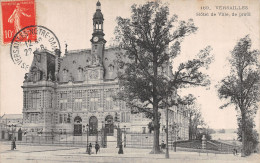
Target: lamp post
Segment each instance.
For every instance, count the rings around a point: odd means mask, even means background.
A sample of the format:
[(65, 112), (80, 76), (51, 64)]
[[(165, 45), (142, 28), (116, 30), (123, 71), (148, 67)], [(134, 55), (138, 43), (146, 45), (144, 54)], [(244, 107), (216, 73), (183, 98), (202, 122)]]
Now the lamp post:
[(126, 126), (124, 126), (124, 147), (126, 147)]
[(168, 96), (167, 94), (166, 105), (166, 151), (165, 158), (169, 158), (169, 154), (168, 143)]
[(86, 152), (89, 154), (90, 154), (89, 147), (89, 131), (88, 133), (89, 129), (88, 127), (89, 127), (88, 123), (86, 126), (87, 132), (87, 148)]

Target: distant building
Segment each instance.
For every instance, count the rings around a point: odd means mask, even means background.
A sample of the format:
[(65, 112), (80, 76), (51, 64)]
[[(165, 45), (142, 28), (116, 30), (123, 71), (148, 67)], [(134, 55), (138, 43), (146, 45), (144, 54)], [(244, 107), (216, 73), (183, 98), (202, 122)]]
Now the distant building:
[[(74, 136), (81, 136), (85, 134), (88, 129), (90, 136), (96, 136), (101, 129), (105, 127), (105, 131), (108, 136), (117, 136), (113, 133), (118, 124), (128, 132), (148, 133), (148, 124), (150, 120), (146, 118), (141, 114), (131, 114), (130, 109), (126, 107), (125, 102), (121, 101), (113, 101), (112, 96), (120, 89), (118, 84), (117, 73), (117, 65), (114, 61), (116, 58), (116, 52), (114, 48), (105, 49), (106, 40), (104, 39), (103, 26), (104, 19), (101, 10), (101, 3), (97, 2), (96, 7), (96, 11), (93, 17), (93, 30), (91, 42), (91, 49), (87, 50), (77, 50), (69, 51), (66, 49), (63, 57), (59, 50), (52, 52), (45, 49), (38, 50), (34, 52), (34, 58), (29, 73), (25, 75), (25, 79), (23, 85), (23, 128), (27, 135), (31, 135), (39, 133), (48, 133), (52, 132), (61, 133), (73, 133)], [(170, 124), (174, 121), (179, 124), (179, 129), (178, 134), (181, 139), (188, 139), (188, 118), (183, 108), (170, 108), (169, 114)], [(165, 116), (162, 112), (161, 125), (165, 127)], [(114, 120), (119, 118), (119, 123)]]
[(22, 131), (23, 119), (23, 115), (21, 114), (4, 114), (4, 115), (0, 117), (0, 124), (1, 140), (11, 140), (13, 136), (16, 137), (16, 140), (22, 140)]

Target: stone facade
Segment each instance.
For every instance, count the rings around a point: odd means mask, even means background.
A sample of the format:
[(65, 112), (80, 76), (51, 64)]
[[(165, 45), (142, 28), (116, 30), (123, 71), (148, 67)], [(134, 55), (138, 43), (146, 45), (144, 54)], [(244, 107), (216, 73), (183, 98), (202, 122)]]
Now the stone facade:
[(4, 114), (4, 115), (0, 117), (0, 131), (1, 135), (0, 139), (3, 140), (11, 140), (13, 136), (14, 138), (15, 136), (16, 140), (22, 140), (22, 131), (23, 119), (23, 115), (21, 114)]
[[(36, 134), (40, 132), (46, 133), (47, 132), (72, 133), (76, 136), (80, 136), (88, 130), (93, 135), (104, 126), (109, 136), (114, 134), (115, 126), (119, 126), (129, 132), (148, 132), (147, 124), (151, 121), (140, 114), (131, 114), (130, 109), (126, 107), (125, 102), (121, 101), (113, 101), (112, 96), (120, 89), (118, 84), (117, 73), (117, 65), (114, 61), (116, 58), (116, 52), (114, 48), (105, 49), (106, 40), (104, 39), (103, 26), (104, 21), (100, 2), (98, 2), (96, 12), (93, 17), (93, 32), (91, 42), (91, 49), (87, 50), (77, 50), (71, 51), (65, 50), (65, 53), (62, 57), (59, 50), (52, 52), (45, 49), (41, 49), (34, 52), (34, 58), (29, 73), (25, 75), (25, 79), (22, 87), (24, 95), (23, 116), (24, 123), (22, 128), (29, 134)], [(176, 108), (171, 108), (170, 117), (179, 123), (183, 123), (187, 124), (188, 118)], [(186, 133), (182, 137), (188, 138), (188, 128), (185, 124), (182, 133)], [(115, 122), (116, 116), (120, 122)], [(162, 123), (166, 120), (162, 117)]]

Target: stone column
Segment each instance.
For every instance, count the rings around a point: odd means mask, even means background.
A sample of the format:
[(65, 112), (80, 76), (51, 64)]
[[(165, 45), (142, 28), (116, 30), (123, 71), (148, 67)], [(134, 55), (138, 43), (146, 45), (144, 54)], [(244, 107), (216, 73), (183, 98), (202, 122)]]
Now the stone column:
[(206, 140), (205, 135), (203, 135), (202, 140), (202, 149), (206, 149)]

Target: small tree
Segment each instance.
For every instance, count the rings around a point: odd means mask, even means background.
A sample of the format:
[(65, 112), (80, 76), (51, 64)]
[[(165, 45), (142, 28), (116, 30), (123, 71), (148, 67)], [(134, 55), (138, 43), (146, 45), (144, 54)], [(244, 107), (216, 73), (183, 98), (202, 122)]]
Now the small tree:
[(218, 90), (219, 98), (228, 100), (229, 101), (220, 108), (228, 107), (230, 104), (234, 104), (236, 109), (241, 116), (241, 125), (238, 127), (241, 129), (242, 143), (242, 155), (240, 156), (245, 156), (245, 152), (246, 136), (246, 130), (247, 126), (246, 119), (250, 118), (251, 116), (255, 114), (258, 107), (257, 103), (259, 102), (259, 84), (260, 78), (258, 58), (259, 54), (259, 50), (251, 50), (251, 39), (247, 36), (239, 40), (237, 44), (231, 52), (231, 57), (230, 61), (231, 67), (230, 75), (225, 78), (221, 81), (220, 87)]
[[(163, 4), (157, 1), (148, 2), (143, 5), (137, 6), (135, 3), (132, 7), (132, 12), (131, 19), (118, 17), (117, 19), (116, 38), (118, 40), (120, 49), (124, 50), (123, 52), (118, 54), (118, 58), (117, 62), (122, 69), (118, 72), (119, 85), (125, 89), (120, 91), (117, 97), (120, 100), (126, 101), (127, 106), (131, 108), (132, 113), (143, 113), (152, 120), (154, 129), (153, 153), (160, 153), (159, 142), (160, 114), (159, 109), (164, 109), (166, 105), (171, 106), (165, 100), (170, 97), (173, 98), (176, 96), (176, 89), (189, 86), (205, 86), (209, 84), (207, 76), (200, 71), (200, 68), (205, 67), (211, 62), (210, 52), (212, 48), (208, 47), (198, 53), (198, 58), (182, 63), (173, 74), (171, 70), (171, 60), (175, 58), (180, 52), (180, 45), (183, 38), (195, 32), (197, 29), (191, 19), (187, 22), (183, 21), (179, 21), (176, 15), (170, 18), (168, 4)], [(170, 76), (170, 81), (165, 75)]]

